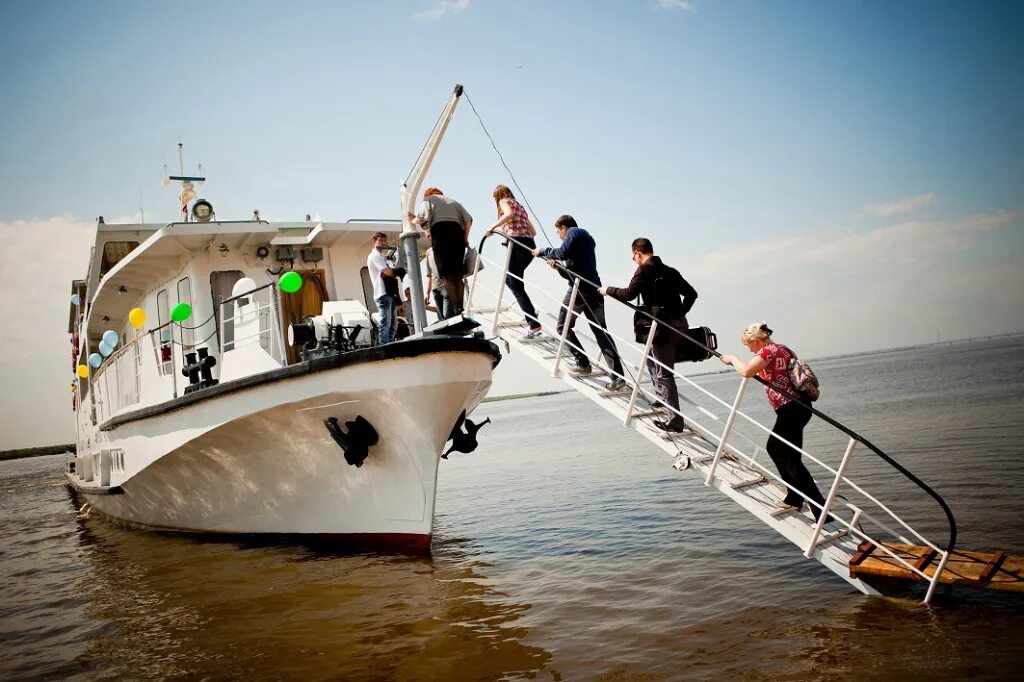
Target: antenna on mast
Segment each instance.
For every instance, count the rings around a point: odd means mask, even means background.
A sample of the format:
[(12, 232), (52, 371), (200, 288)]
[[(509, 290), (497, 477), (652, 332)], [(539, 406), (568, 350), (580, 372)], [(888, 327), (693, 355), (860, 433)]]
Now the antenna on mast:
[[(162, 181), (164, 185), (168, 185), (173, 182), (179, 182), (181, 185), (181, 191), (179, 197), (181, 204), (182, 222), (190, 222), (189, 205), (196, 197), (195, 186), (204, 183), (206, 178), (202, 176), (186, 176), (184, 173), (183, 144), (179, 138), (178, 146), (178, 150), (180, 174), (178, 176), (168, 175)], [(164, 167), (166, 174), (166, 163)]]

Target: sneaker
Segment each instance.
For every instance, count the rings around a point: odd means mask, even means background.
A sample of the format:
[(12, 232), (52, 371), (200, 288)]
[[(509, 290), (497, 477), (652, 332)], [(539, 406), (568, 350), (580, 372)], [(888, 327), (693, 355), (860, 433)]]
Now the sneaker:
[(585, 375), (591, 373), (592, 367), (589, 361), (585, 362), (581, 362), (577, 360), (571, 363), (571, 371), (576, 374), (581, 375)]
[(609, 382), (607, 386), (607, 390), (612, 391), (618, 391), (623, 389), (627, 386), (625, 380), (620, 377), (615, 377)]
[(532, 330), (526, 333), (524, 336), (525, 339), (537, 339), (543, 337), (543, 330), (539, 328), (538, 329)]
[(680, 417), (668, 421), (654, 420), (652, 422), (655, 427), (663, 431), (670, 432), (683, 432), (685, 429), (685, 425), (684, 420)]

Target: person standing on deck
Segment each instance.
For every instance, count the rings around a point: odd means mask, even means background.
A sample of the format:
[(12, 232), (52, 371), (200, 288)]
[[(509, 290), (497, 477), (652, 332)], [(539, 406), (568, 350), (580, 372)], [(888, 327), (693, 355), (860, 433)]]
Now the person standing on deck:
[[(803, 430), (810, 420), (809, 399), (793, 386), (788, 370), (789, 362), (796, 356), (791, 349), (772, 340), (772, 331), (765, 322), (750, 324), (741, 334), (741, 342), (755, 355), (746, 363), (733, 355), (721, 355), (720, 360), (723, 364), (732, 365), (741, 376), (748, 377), (759, 376), (767, 382), (766, 395), (777, 416), (766, 449), (777, 469), (781, 478), (788, 486), (786, 495), (779, 505), (783, 508), (801, 508), (805, 499), (800, 494), (820, 505), (824, 505), (824, 498), (810, 473), (801, 460), (800, 448), (803, 444)], [(803, 405), (790, 398), (787, 394), (798, 396)], [(820, 514), (820, 508), (812, 510), (816, 519)], [(781, 438), (792, 444), (795, 448), (782, 442)], [(825, 522), (832, 520), (830, 515)]]
[(567, 327), (566, 340), (575, 359), (575, 371), (584, 375), (591, 371), (591, 364), (573, 330), (576, 318), (581, 312), (587, 317), (605, 361), (613, 375), (607, 389), (618, 390), (625, 386), (622, 363), (613, 339), (608, 335), (603, 299), (597, 288), (601, 284), (596, 264), (596, 243), (588, 232), (580, 227), (571, 215), (562, 215), (555, 221), (555, 229), (563, 243), (557, 248), (534, 249), (532, 255), (551, 259), (551, 267), (556, 267), (555, 261), (562, 261), (564, 267), (585, 280), (580, 282), (572, 314), (567, 313), (574, 283), (573, 277), (560, 268), (558, 273), (570, 282), (560, 311), (557, 326), (557, 332), (560, 336)]
[(517, 201), (509, 188), (499, 184), (492, 193), (498, 212), (498, 219), (485, 233), (489, 237), (500, 227), (507, 239), (505, 244), (510, 251), (506, 284), (515, 297), (520, 308), (524, 314), (529, 331), (525, 336), (530, 339), (539, 338), (542, 334), (542, 326), (523, 282), (525, 270), (533, 260), (533, 250), (537, 248), (534, 239), (536, 231), (522, 205)]
[(409, 220), (424, 227), (429, 233), (438, 274), (445, 284), (445, 288), (452, 305), (453, 315), (461, 313), (464, 305), (465, 255), (473, 220), (471, 216), (459, 202), (444, 195), (440, 189), (432, 187), (424, 191), (424, 199), (417, 215), (408, 214)]
[[(389, 249), (387, 233), (377, 232), (372, 237), (373, 247), (368, 255), (366, 264), (373, 289), (374, 300), (378, 309), (378, 342), (381, 346), (395, 340), (398, 324), (397, 308), (399, 301), (397, 293), (398, 277), (396, 270), (388, 262), (384, 254)], [(390, 291), (386, 279), (394, 283), (394, 292)]]
[(432, 298), (439, 321), (453, 316), (452, 305), (445, 288), (445, 284), (437, 272), (437, 266), (434, 260), (433, 249), (429, 248), (426, 252), (424, 261), (426, 274), (425, 299), (425, 304), (430, 306)]
[[(682, 333), (688, 328), (687, 315), (697, 298), (697, 292), (681, 275), (677, 270), (666, 265), (654, 254), (651, 240), (637, 237), (631, 244), (632, 259), (638, 266), (628, 286), (624, 288), (606, 286), (599, 289), (599, 293), (625, 302), (641, 297), (641, 309), (662, 323), (655, 332), (651, 354), (646, 364), (658, 397), (673, 411), (666, 421), (654, 420), (654, 425), (664, 431), (678, 432), (684, 429), (684, 419), (679, 413), (678, 389), (673, 371), (676, 357), (676, 347), (685, 341)], [(646, 343), (652, 321), (646, 316), (636, 311), (634, 315), (634, 329), (637, 341)]]

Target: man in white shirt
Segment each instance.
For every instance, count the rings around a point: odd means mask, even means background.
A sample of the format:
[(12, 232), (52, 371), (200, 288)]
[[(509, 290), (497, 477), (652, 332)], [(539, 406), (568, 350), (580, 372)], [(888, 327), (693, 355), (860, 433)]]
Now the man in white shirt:
[(383, 345), (394, 341), (397, 330), (398, 320), (397, 314), (398, 296), (389, 291), (384, 278), (390, 279), (397, 285), (397, 274), (388, 262), (384, 254), (389, 248), (387, 235), (382, 232), (377, 232), (372, 237), (373, 247), (367, 258), (367, 266), (373, 289), (374, 299), (378, 309), (378, 344)]

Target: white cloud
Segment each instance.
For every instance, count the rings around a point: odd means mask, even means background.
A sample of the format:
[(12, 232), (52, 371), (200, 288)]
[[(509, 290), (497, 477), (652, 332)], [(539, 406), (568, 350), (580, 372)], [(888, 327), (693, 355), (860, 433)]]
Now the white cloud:
[(946, 221), (910, 221), (866, 231), (832, 232), (823, 234), (789, 236), (752, 243), (726, 251), (708, 254), (702, 258), (698, 268), (710, 275), (725, 270), (744, 273), (749, 276), (779, 276), (791, 271), (822, 270), (834, 273), (848, 269), (861, 270), (889, 265), (910, 266), (919, 265), (940, 254), (966, 251), (974, 246), (982, 234), (1020, 221), (1024, 215), (1002, 211), (989, 214), (979, 214), (958, 220)]
[(435, 5), (428, 9), (414, 14), (413, 18), (419, 20), (438, 20), (447, 15), (452, 14), (452, 15), (461, 13), (469, 7), (471, 0), (439, 0)]
[(929, 193), (920, 195), (906, 198), (896, 201), (874, 204), (867, 206), (867, 210), (872, 213), (879, 216), (888, 216), (908, 212), (932, 204), (935, 199), (935, 194)]
[(3, 427), (0, 431), (0, 449), (71, 442), (75, 438), (69, 388), (72, 379), (71, 348), (67, 331), (72, 279), (85, 277), (95, 229), (94, 222), (80, 222), (68, 216), (58, 216), (46, 220), (0, 221), (0, 235), (5, 247), (0, 253), (0, 344), (4, 348), (0, 358), (0, 384), (9, 388), (0, 394), (0, 412), (3, 416)]
[(1008, 246), (1004, 228), (1022, 225), (1023, 214), (1001, 211), (948, 220), (906, 221), (867, 231), (843, 230), (770, 238), (702, 256), (680, 269), (701, 293), (690, 324), (710, 324), (728, 352), (741, 351), (733, 338), (751, 321), (767, 319), (783, 340), (811, 357), (926, 342), (940, 329), (943, 339), (1021, 330), (1024, 315), (1024, 270), (1015, 265), (1023, 255), (1018, 247), (992, 248), (996, 242)]
[(671, 11), (681, 11), (691, 12), (696, 11), (696, 4), (690, 0), (657, 0), (657, 7), (662, 10)]

